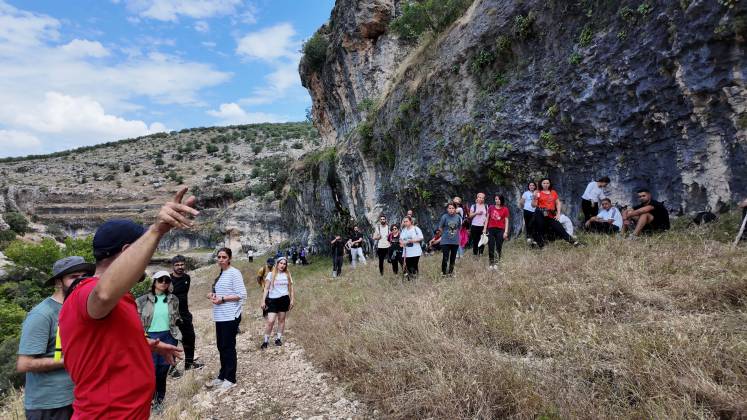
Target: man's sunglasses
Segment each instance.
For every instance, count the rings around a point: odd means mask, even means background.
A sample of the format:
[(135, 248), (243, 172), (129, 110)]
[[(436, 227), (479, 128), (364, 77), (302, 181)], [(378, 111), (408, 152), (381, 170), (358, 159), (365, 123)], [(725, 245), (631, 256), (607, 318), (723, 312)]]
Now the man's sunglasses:
[(161, 277), (163, 278), (156, 279), (156, 282), (164, 284), (169, 284), (171, 283), (171, 279), (167, 277)]

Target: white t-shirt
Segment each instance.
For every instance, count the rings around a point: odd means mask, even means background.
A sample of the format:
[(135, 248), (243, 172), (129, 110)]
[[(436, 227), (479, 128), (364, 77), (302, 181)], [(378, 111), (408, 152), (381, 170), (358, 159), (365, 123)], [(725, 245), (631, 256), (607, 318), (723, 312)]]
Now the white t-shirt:
[[(408, 229), (403, 229), (400, 233), (400, 241), (416, 240), (423, 241), (423, 236), (422, 231), (417, 226), (413, 226)], [(422, 256), (422, 250), (420, 242), (414, 242), (411, 247), (406, 245), (402, 248), (405, 258), (411, 257)]]
[(612, 207), (608, 210), (601, 208), (598, 213), (597, 217), (604, 220), (613, 220), (613, 225), (614, 225), (621, 229), (622, 227), (622, 217), (620, 211), (616, 207)]
[(470, 210), (473, 213), (480, 211), (484, 212), (479, 215), (475, 215), (472, 219), (472, 226), (480, 227), (484, 226), (487, 219), (487, 214), (488, 206), (485, 204), (480, 205), (476, 203), (471, 206)]
[(289, 281), (287, 273), (278, 273), (274, 283), (272, 281), (272, 272), (269, 272), (265, 279), (267, 283), (271, 285), (268, 294), (268, 298), (274, 299), (289, 295)]
[(560, 214), (559, 221), (568, 235), (573, 236), (574, 231), (574, 227), (572, 222), (570, 218), (563, 214)]
[(243, 303), (246, 299), (247, 295), (241, 272), (232, 266), (220, 273), (220, 277), (214, 287), (215, 292), (219, 297), (231, 295), (238, 295), (241, 299), (238, 301), (226, 301), (228, 302), (213, 305), (213, 317), (215, 322), (232, 321), (241, 315)]
[(593, 203), (599, 203), (602, 199), (606, 198), (604, 191), (599, 187), (596, 181), (591, 181), (587, 186), (584, 193), (583, 192), (582, 199), (590, 201)]
[(391, 247), (391, 245), (388, 240), (389, 229), (388, 225), (382, 226), (379, 222), (375, 227), (375, 233), (381, 237), (378, 241), (377, 247), (382, 249)]
[(523, 201), (524, 199), (524, 204), (523, 209), (528, 211), (533, 212), (535, 211), (535, 207), (532, 206), (533, 194), (534, 193), (528, 190), (522, 194)]

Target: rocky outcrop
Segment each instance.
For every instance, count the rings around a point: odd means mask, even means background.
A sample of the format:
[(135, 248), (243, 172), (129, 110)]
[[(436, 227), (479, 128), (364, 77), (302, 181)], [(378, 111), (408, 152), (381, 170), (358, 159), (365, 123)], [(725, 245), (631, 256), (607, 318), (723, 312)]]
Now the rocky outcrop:
[[(631, 204), (635, 189), (646, 186), (675, 213), (725, 209), (747, 193), (747, 90), (744, 79), (747, 26), (747, 3), (710, 0), (632, 2), (569, 2), (478, 0), (443, 33), (424, 36), (417, 44), (405, 42), (382, 25), (402, 13), (399, 1), (338, 0), (328, 24), (319, 31), (330, 41), (325, 64), (319, 71), (301, 61), (301, 77), (313, 99), (313, 116), (327, 144), (337, 149), (337, 160), (331, 171), (337, 180), (337, 200), (352, 217), (371, 220), (380, 209), (396, 219), (408, 207), (414, 207), (427, 228), (451, 195), (473, 196), (477, 191), (500, 191), (515, 202), (528, 180), (550, 175), (572, 217), (578, 212), (578, 200), (588, 180), (603, 175), (611, 176), (610, 197), (619, 204)], [(295, 185), (301, 193), (290, 196), (287, 208), (292, 208), (303, 235), (313, 232), (311, 225), (332, 218), (332, 206), (308, 198), (331, 188), (327, 178), (299, 180)]]

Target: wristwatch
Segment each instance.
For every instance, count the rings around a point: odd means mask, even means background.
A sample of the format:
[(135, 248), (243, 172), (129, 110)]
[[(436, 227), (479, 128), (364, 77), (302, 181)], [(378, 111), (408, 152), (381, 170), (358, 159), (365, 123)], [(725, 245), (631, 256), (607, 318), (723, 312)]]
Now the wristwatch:
[(221, 299), (222, 303), (223, 303), (227, 302), (225, 301), (225, 297), (224, 295)]

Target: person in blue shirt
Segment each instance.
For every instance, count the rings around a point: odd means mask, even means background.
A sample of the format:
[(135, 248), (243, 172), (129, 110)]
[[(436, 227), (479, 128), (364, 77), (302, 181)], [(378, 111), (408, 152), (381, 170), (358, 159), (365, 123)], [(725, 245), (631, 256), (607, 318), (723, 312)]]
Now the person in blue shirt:
[(70, 256), (55, 262), (52, 269), (53, 275), (45, 284), (56, 287), (54, 293), (31, 310), (23, 323), (17, 359), (17, 371), (26, 374), (24, 405), (26, 418), (30, 420), (41, 419), (70, 419), (73, 413), (72, 403), (74, 399), (73, 392), (74, 385), (64, 366), (63, 359), (54, 357), (57, 347), (58, 318), (64, 299), (64, 294), (76, 278), (93, 275), (96, 266), (87, 262), (80, 256)]

